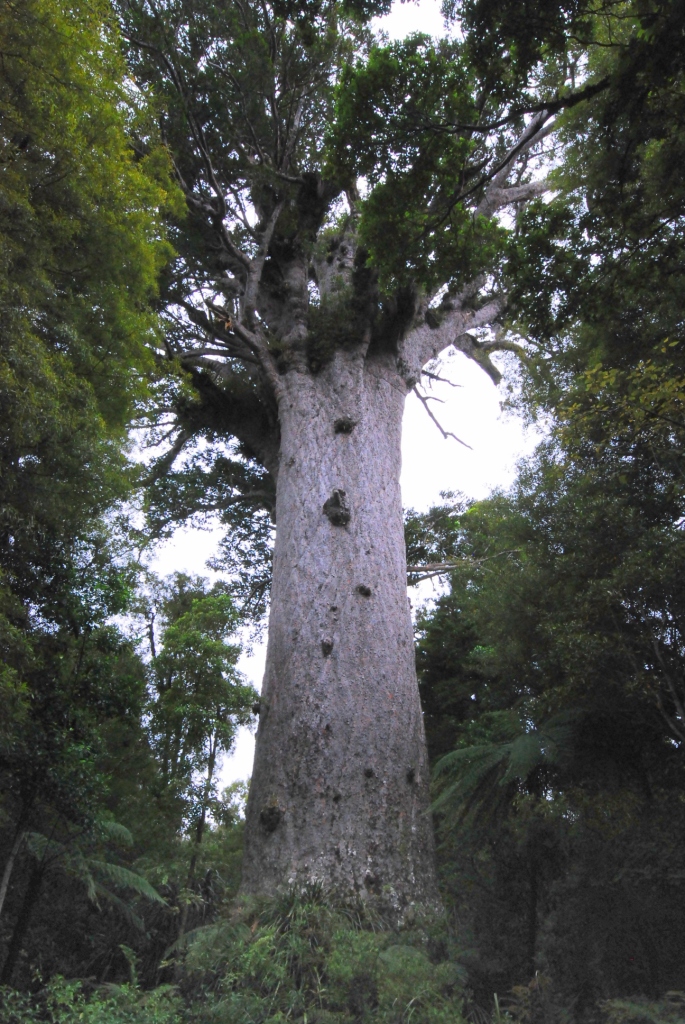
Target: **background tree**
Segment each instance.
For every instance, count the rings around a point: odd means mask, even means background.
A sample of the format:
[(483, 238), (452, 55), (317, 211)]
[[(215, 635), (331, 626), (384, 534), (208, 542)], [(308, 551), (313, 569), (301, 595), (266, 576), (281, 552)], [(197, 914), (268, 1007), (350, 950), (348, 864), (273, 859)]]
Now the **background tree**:
[(126, 89), (117, 33), (105, 4), (71, 5), (68, 11), (48, 0), (1, 4), (0, 232), (2, 236), (0, 356), (0, 616), (2, 725), (0, 731), (3, 839), (0, 896), (7, 981), (47, 876), (45, 857), (33, 857), (27, 845), (31, 832), (66, 845), (76, 836), (91, 841), (106, 785), (100, 761), (107, 731), (116, 722), (124, 732), (139, 713), (144, 678), (130, 645), (106, 620), (125, 607), (133, 579), (114, 521), (104, 524), (104, 513), (127, 492), (125, 461), (126, 428), (152, 369), (148, 346), (156, 322), (149, 306), (159, 270), (171, 250), (161, 239), (160, 208), (167, 202), (165, 157), (151, 145), (148, 160), (137, 160), (127, 138), (134, 122), (145, 128)]
[(238, 726), (250, 723), (259, 697), (235, 667), (242, 648), (235, 641), (235, 632), (240, 623), (239, 615), (223, 584), (217, 583), (208, 591), (206, 580), (178, 574), (155, 592), (148, 610), (148, 629), (152, 659), (150, 663), (150, 690), (147, 708), (147, 730), (152, 751), (159, 765), (160, 783), (178, 802), (181, 815), (177, 828), (191, 835), (193, 848), (190, 855), (186, 883), (186, 901), (181, 912), (179, 934), (183, 934), (187, 925), (189, 900), (195, 897), (196, 870), (209, 815), (217, 805), (216, 783), (222, 755), (232, 749)]
[[(577, 1014), (587, 1014), (596, 999), (626, 992), (655, 994), (683, 984), (675, 958), (677, 927), (670, 914), (682, 901), (674, 843), (680, 815), (670, 818), (682, 770), (680, 565), (682, 508), (681, 299), (683, 193), (672, 157), (681, 137), (682, 74), (670, 61), (645, 89), (621, 96), (609, 89), (592, 103), (590, 119), (566, 114), (565, 163), (557, 174), (558, 199), (523, 214), (510, 271), (519, 283), (517, 303), (530, 353), (519, 404), (554, 415), (553, 437), (523, 469), (514, 492), (474, 507), (436, 509), (430, 521), (414, 523), (409, 539), (433, 561), (457, 560), (451, 591), (427, 626), (421, 660), (440, 753), (457, 744), (447, 872), (454, 872), (455, 893), (470, 886), (472, 895), (456, 902), (473, 926), (481, 991), (524, 981), (526, 966), (505, 950), (520, 949), (520, 897), (531, 863), (528, 853), (517, 867), (511, 853), (536, 835), (534, 807), (542, 768), (543, 800), (536, 805), (546, 821), (537, 909), (536, 964), (550, 973), (565, 1002), (575, 997)], [(506, 817), (473, 817), (485, 795), (507, 796), (493, 774), (509, 741), (501, 726), (514, 708), (527, 743), (534, 744), (556, 714), (574, 716), (567, 757), (520, 773)], [(614, 73), (621, 48), (609, 46), (597, 61)], [(479, 923), (498, 913), (497, 934)]]
[[(575, 998), (578, 1015), (589, 1013), (596, 1000), (627, 993), (656, 995), (683, 982), (677, 965), (678, 931), (675, 919), (684, 894), (677, 880), (681, 862), (674, 845), (680, 825), (677, 792), (682, 783), (683, 757), (665, 706), (669, 680), (659, 675), (649, 635), (668, 607), (675, 618), (681, 583), (655, 566), (655, 531), (612, 472), (593, 479), (592, 463), (568, 460), (558, 448), (552, 460), (543, 450), (510, 498), (490, 499), (454, 516), (453, 544), (459, 552), (449, 593), (422, 622), (419, 661), (422, 693), (427, 696), (429, 741), (437, 742), (441, 864), (448, 893), (473, 948), (469, 964), (477, 999), (484, 1004), (490, 993), (528, 982), (535, 968), (551, 976), (563, 1006)], [(671, 534), (670, 560), (678, 559), (679, 529), (655, 528), (663, 545)], [(487, 556), (496, 550), (513, 552), (498, 559)]]
[[(516, 403), (530, 415), (551, 414), (552, 437), (521, 470), (514, 490), (466, 510), (453, 502), (409, 523), (410, 564), (454, 562), (450, 592), (424, 621), (419, 662), (435, 756), (444, 755), (439, 783), (445, 799), (442, 864), (457, 912), (473, 937), (472, 981), (483, 1004), (491, 991), (526, 984), (533, 965), (550, 976), (559, 1001), (582, 1020), (598, 1000), (624, 993), (655, 995), (683, 985), (676, 954), (682, 891), (675, 837), (681, 826), (676, 793), (682, 781), (682, 647), (680, 642), (682, 482), (682, 189), (678, 156), (682, 139), (683, 34), (674, 29), (683, 12), (668, 4), (622, 9), (620, 23), (608, 8), (537, 7), (539, 16), (569, 19), (564, 30), (541, 44), (533, 11), (525, 31), (512, 4), (469, 6), (471, 52), (486, 54), (497, 74), (540, 73), (551, 49), (571, 54), (580, 34), (590, 82), (605, 82), (590, 104), (564, 114), (554, 200), (530, 205), (521, 217), (507, 273), (527, 356)], [(565, 751), (542, 741), (560, 714), (569, 716)], [(524, 935), (522, 910), (535, 903), (534, 949)], [(543, 1013), (522, 997), (522, 988), (510, 1008), (516, 1014)], [(511, 758), (518, 743), (522, 754), (543, 751), (543, 759)]]

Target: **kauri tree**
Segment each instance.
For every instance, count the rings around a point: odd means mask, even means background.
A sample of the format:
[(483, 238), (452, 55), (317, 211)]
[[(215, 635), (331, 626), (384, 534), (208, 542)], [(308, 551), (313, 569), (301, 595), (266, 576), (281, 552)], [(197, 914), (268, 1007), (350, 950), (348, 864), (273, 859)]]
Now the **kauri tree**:
[[(509, 221), (497, 217), (543, 191), (529, 163), (554, 120), (549, 108), (519, 90), (514, 107), (481, 86), (459, 44), (419, 37), (388, 47), (374, 48), (362, 19), (370, 13), (327, 3), (291, 9), (284, 3), (124, 0), (119, 5), (132, 74), (155, 104), (188, 212), (171, 230), (178, 256), (164, 282), (165, 345), (158, 356), (172, 371), (162, 403), (170, 446), (153, 473), (152, 500), (156, 507), (219, 512), (225, 517), (271, 509), (276, 525), (268, 651), (247, 819), (244, 888), (255, 893), (314, 878), (347, 892), (379, 896), (395, 906), (436, 901), (428, 801), (428, 770), (407, 591), (400, 487), (400, 439), (405, 398), (440, 352), (454, 345), (499, 379), (489, 353), (512, 345), (504, 337), (508, 298), (501, 268)], [(547, 79), (550, 97), (565, 83), (559, 75)]]

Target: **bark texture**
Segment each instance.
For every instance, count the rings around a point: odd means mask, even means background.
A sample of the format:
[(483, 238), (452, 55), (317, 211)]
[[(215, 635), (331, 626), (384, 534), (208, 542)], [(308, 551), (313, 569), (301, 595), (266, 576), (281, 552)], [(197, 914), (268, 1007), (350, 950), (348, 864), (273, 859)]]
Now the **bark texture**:
[(372, 358), (342, 351), (318, 374), (294, 370), (284, 376), (280, 401), (281, 451), (277, 490), (277, 526), (268, 649), (254, 767), (247, 812), (244, 888), (253, 892), (272, 892), (284, 884), (318, 880), (349, 893), (378, 897), (399, 911), (413, 903), (436, 905), (432, 828), (428, 811), (428, 766), (415, 670), (412, 626), (406, 586), (406, 565), (399, 477), (402, 416), (407, 389), (392, 357)]

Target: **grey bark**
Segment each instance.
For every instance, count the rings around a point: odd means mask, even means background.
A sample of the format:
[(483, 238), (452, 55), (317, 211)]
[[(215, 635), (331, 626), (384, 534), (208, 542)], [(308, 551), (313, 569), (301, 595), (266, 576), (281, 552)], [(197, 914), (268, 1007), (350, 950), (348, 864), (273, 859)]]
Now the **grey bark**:
[[(250, 892), (272, 892), (280, 886), (317, 880), (347, 893), (378, 897), (401, 913), (411, 904), (438, 905), (428, 793), (428, 766), (414, 662), (413, 634), (406, 585), (406, 565), (399, 479), (401, 428), (407, 386), (391, 356), (364, 359), (362, 354), (340, 351), (318, 375), (294, 370), (284, 376), (280, 401), (281, 453), (277, 491), (277, 528), (267, 657), (253, 775), (248, 802), (243, 887)], [(335, 492), (343, 492), (350, 521), (326, 514), (324, 506)]]

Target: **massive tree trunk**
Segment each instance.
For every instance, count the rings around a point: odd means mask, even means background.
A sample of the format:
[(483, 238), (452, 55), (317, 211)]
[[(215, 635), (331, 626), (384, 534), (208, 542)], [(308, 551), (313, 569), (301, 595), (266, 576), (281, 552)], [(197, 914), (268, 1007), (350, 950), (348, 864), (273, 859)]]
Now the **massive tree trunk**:
[(281, 447), (277, 489), (277, 526), (267, 658), (253, 776), (248, 804), (243, 885), (250, 892), (272, 892), (282, 885), (318, 880), (343, 892), (378, 897), (401, 913), (409, 904), (437, 905), (432, 832), (428, 808), (428, 766), (414, 660), (413, 634), (406, 584), (406, 567), (399, 474), (402, 418), (407, 388), (392, 357), (372, 359), (340, 351), (319, 374), (293, 370), (284, 376), (279, 408)]

